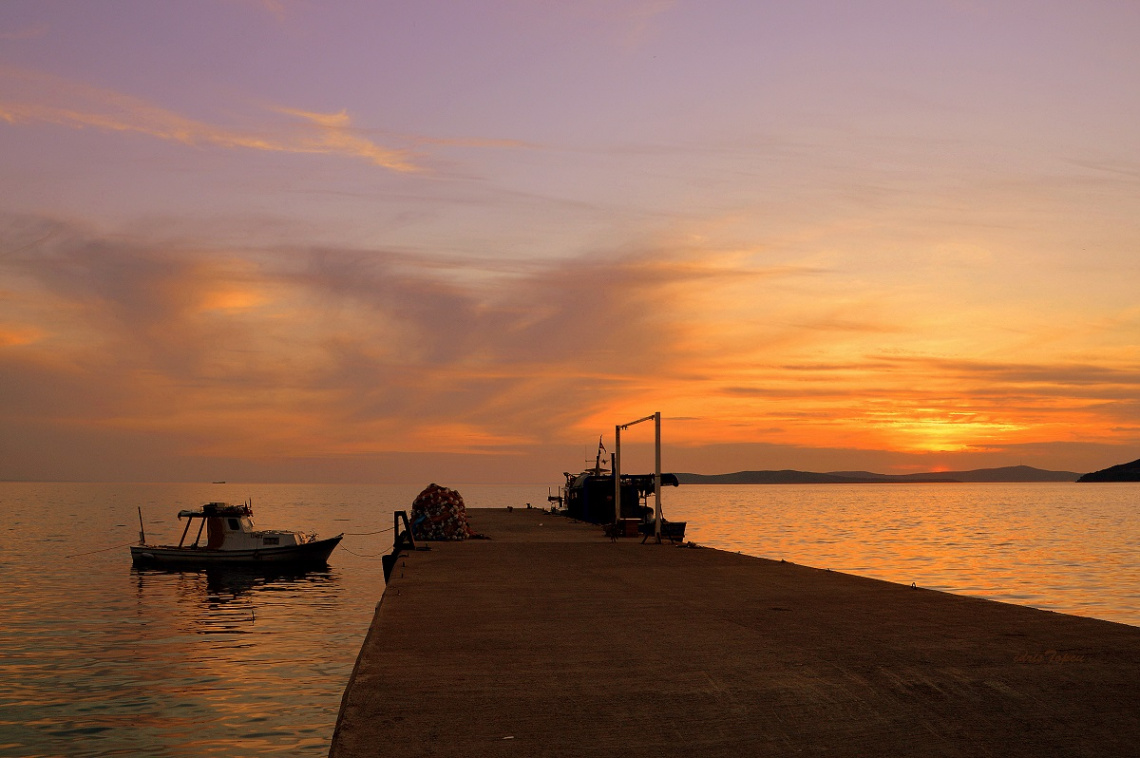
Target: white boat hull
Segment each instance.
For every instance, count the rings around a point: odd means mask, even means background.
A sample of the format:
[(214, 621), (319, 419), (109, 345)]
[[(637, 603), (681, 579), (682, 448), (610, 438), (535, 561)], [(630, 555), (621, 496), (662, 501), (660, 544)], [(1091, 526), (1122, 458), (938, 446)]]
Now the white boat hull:
[(343, 535), (331, 538), (294, 545), (231, 550), (188, 547), (138, 545), (130, 547), (133, 564), (137, 566), (194, 568), (215, 566), (324, 565)]

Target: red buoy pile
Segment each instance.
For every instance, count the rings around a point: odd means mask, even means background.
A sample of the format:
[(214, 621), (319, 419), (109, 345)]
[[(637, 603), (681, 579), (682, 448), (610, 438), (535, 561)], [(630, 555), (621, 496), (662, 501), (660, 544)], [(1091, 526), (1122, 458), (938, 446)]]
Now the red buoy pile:
[(465, 505), (462, 496), (456, 491), (432, 483), (417, 496), (413, 504), (411, 514), (412, 537), (417, 540), (463, 540), (474, 535), (468, 524)]

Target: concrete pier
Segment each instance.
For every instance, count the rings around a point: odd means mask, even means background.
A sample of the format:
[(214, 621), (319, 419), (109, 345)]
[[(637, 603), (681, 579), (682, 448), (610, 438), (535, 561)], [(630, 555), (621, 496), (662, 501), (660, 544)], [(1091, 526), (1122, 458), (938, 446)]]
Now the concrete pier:
[(970, 756), (1140, 756), (1140, 628), (953, 595), (712, 550), (609, 540), (596, 528), (536, 510), (470, 511), (472, 526), (492, 539), (431, 545), (431, 551), (410, 553), (398, 561), (346, 689), (330, 754), (334, 758), (365, 756)]

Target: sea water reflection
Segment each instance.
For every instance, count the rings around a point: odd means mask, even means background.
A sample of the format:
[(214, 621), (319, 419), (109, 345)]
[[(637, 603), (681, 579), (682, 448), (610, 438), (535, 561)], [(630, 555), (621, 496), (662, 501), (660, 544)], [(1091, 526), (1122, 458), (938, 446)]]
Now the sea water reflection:
[(334, 571), (291, 576), (265, 576), (236, 572), (163, 572), (129, 570), (130, 592), (99, 609), (59, 606), (61, 617), (39, 623), (40, 645), (24, 644), (4, 666), (15, 674), (5, 703), (18, 718), (5, 724), (4, 733), (19, 738), (8, 747), (39, 748), (13, 755), (157, 755), (168, 756), (243, 755), (285, 751), (289, 755), (320, 754), (327, 749), (330, 725), (328, 714), (345, 682), (337, 654), (323, 659), (321, 646), (312, 644), (327, 624), (327, 610), (336, 606), (341, 589)]
[(327, 702), (320, 704), (320, 697), (343, 685), (342, 678), (323, 664), (321, 645), (312, 644), (326, 626), (329, 612), (338, 607), (342, 590), (337, 572), (326, 570), (292, 574), (277, 574), (235, 569), (171, 572), (131, 569), (137, 620), (135, 669), (143, 688), (154, 701), (161, 732), (142, 744), (165, 745), (165, 755), (249, 754), (284, 750), (290, 754), (304, 754), (307, 749), (324, 749), (329, 735), (327, 718), (313, 719), (315, 703), (319, 714), (327, 713)]
[[(407, 508), (421, 487), (310, 485), (123, 485), (2, 483), (0, 492), (0, 756), (322, 756), (327, 754), (339, 701), (383, 587), (380, 558), (390, 534), (367, 534), (391, 525), (392, 511)], [(667, 517), (689, 521), (689, 537), (699, 543), (754, 555), (1140, 625), (1140, 570), (1136, 539), (1140, 534), (1140, 485), (892, 485), (685, 486), (668, 489), (663, 498)], [(258, 524), (346, 534), (326, 570), (295, 575), (131, 570), (126, 545), (137, 540), (137, 506), (142, 505), (149, 539), (178, 542), (177, 511), (213, 500), (241, 501), (252, 497)], [(458, 487), (471, 508), (545, 503), (546, 486)]]
[(688, 537), (698, 543), (748, 554), (952, 592), (1140, 625), (1140, 565), (1137, 542), (1140, 531), (1140, 484), (1082, 485), (1067, 483), (965, 484), (804, 485), (684, 486), (663, 496), (668, 517), (690, 521)]
[(213, 500), (240, 501), (253, 496), (258, 525), (302, 528), (326, 534), (372, 532), (415, 495), (407, 489), (291, 485), (277, 486), (6, 484), (0, 488), (0, 756), (221, 756), (254, 755), (325, 756), (341, 695), (384, 584), (379, 557), (385, 535), (346, 537), (327, 569), (298, 574), (132, 569), (126, 545), (137, 540), (137, 506), (142, 505), (148, 539), (177, 543), (180, 532), (176, 511)]

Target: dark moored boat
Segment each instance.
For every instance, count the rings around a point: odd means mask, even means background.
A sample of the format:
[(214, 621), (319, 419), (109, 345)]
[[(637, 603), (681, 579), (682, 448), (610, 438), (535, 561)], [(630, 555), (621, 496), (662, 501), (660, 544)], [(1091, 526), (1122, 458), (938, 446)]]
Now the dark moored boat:
[[(557, 496), (548, 496), (551, 502), (557, 505), (563, 514), (575, 519), (591, 523), (608, 525), (615, 523), (614, 497), (615, 492), (613, 475), (609, 469), (603, 467), (602, 455), (604, 448), (600, 444), (594, 467), (577, 474), (565, 473), (566, 482)], [(654, 492), (654, 474), (625, 475), (621, 479), (620, 522), (635, 524), (639, 534), (651, 535), (655, 534), (654, 509), (647, 504), (647, 497)], [(672, 540), (683, 540), (687, 522), (670, 522), (662, 518), (661, 535)], [(676, 475), (669, 473), (661, 473), (661, 486), (679, 486)]]
[[(251, 522), (252, 509), (249, 504), (232, 504), (212, 502), (197, 510), (183, 510), (178, 513), (178, 519), (188, 519), (178, 546), (148, 545), (140, 532), (140, 545), (130, 547), (134, 565), (168, 568), (197, 568), (219, 566), (323, 566), (344, 535), (321, 540), (314, 534), (279, 530), (256, 530)], [(193, 544), (184, 544), (194, 520), (201, 521)], [(200, 544), (203, 530), (207, 532), (205, 544)]]

